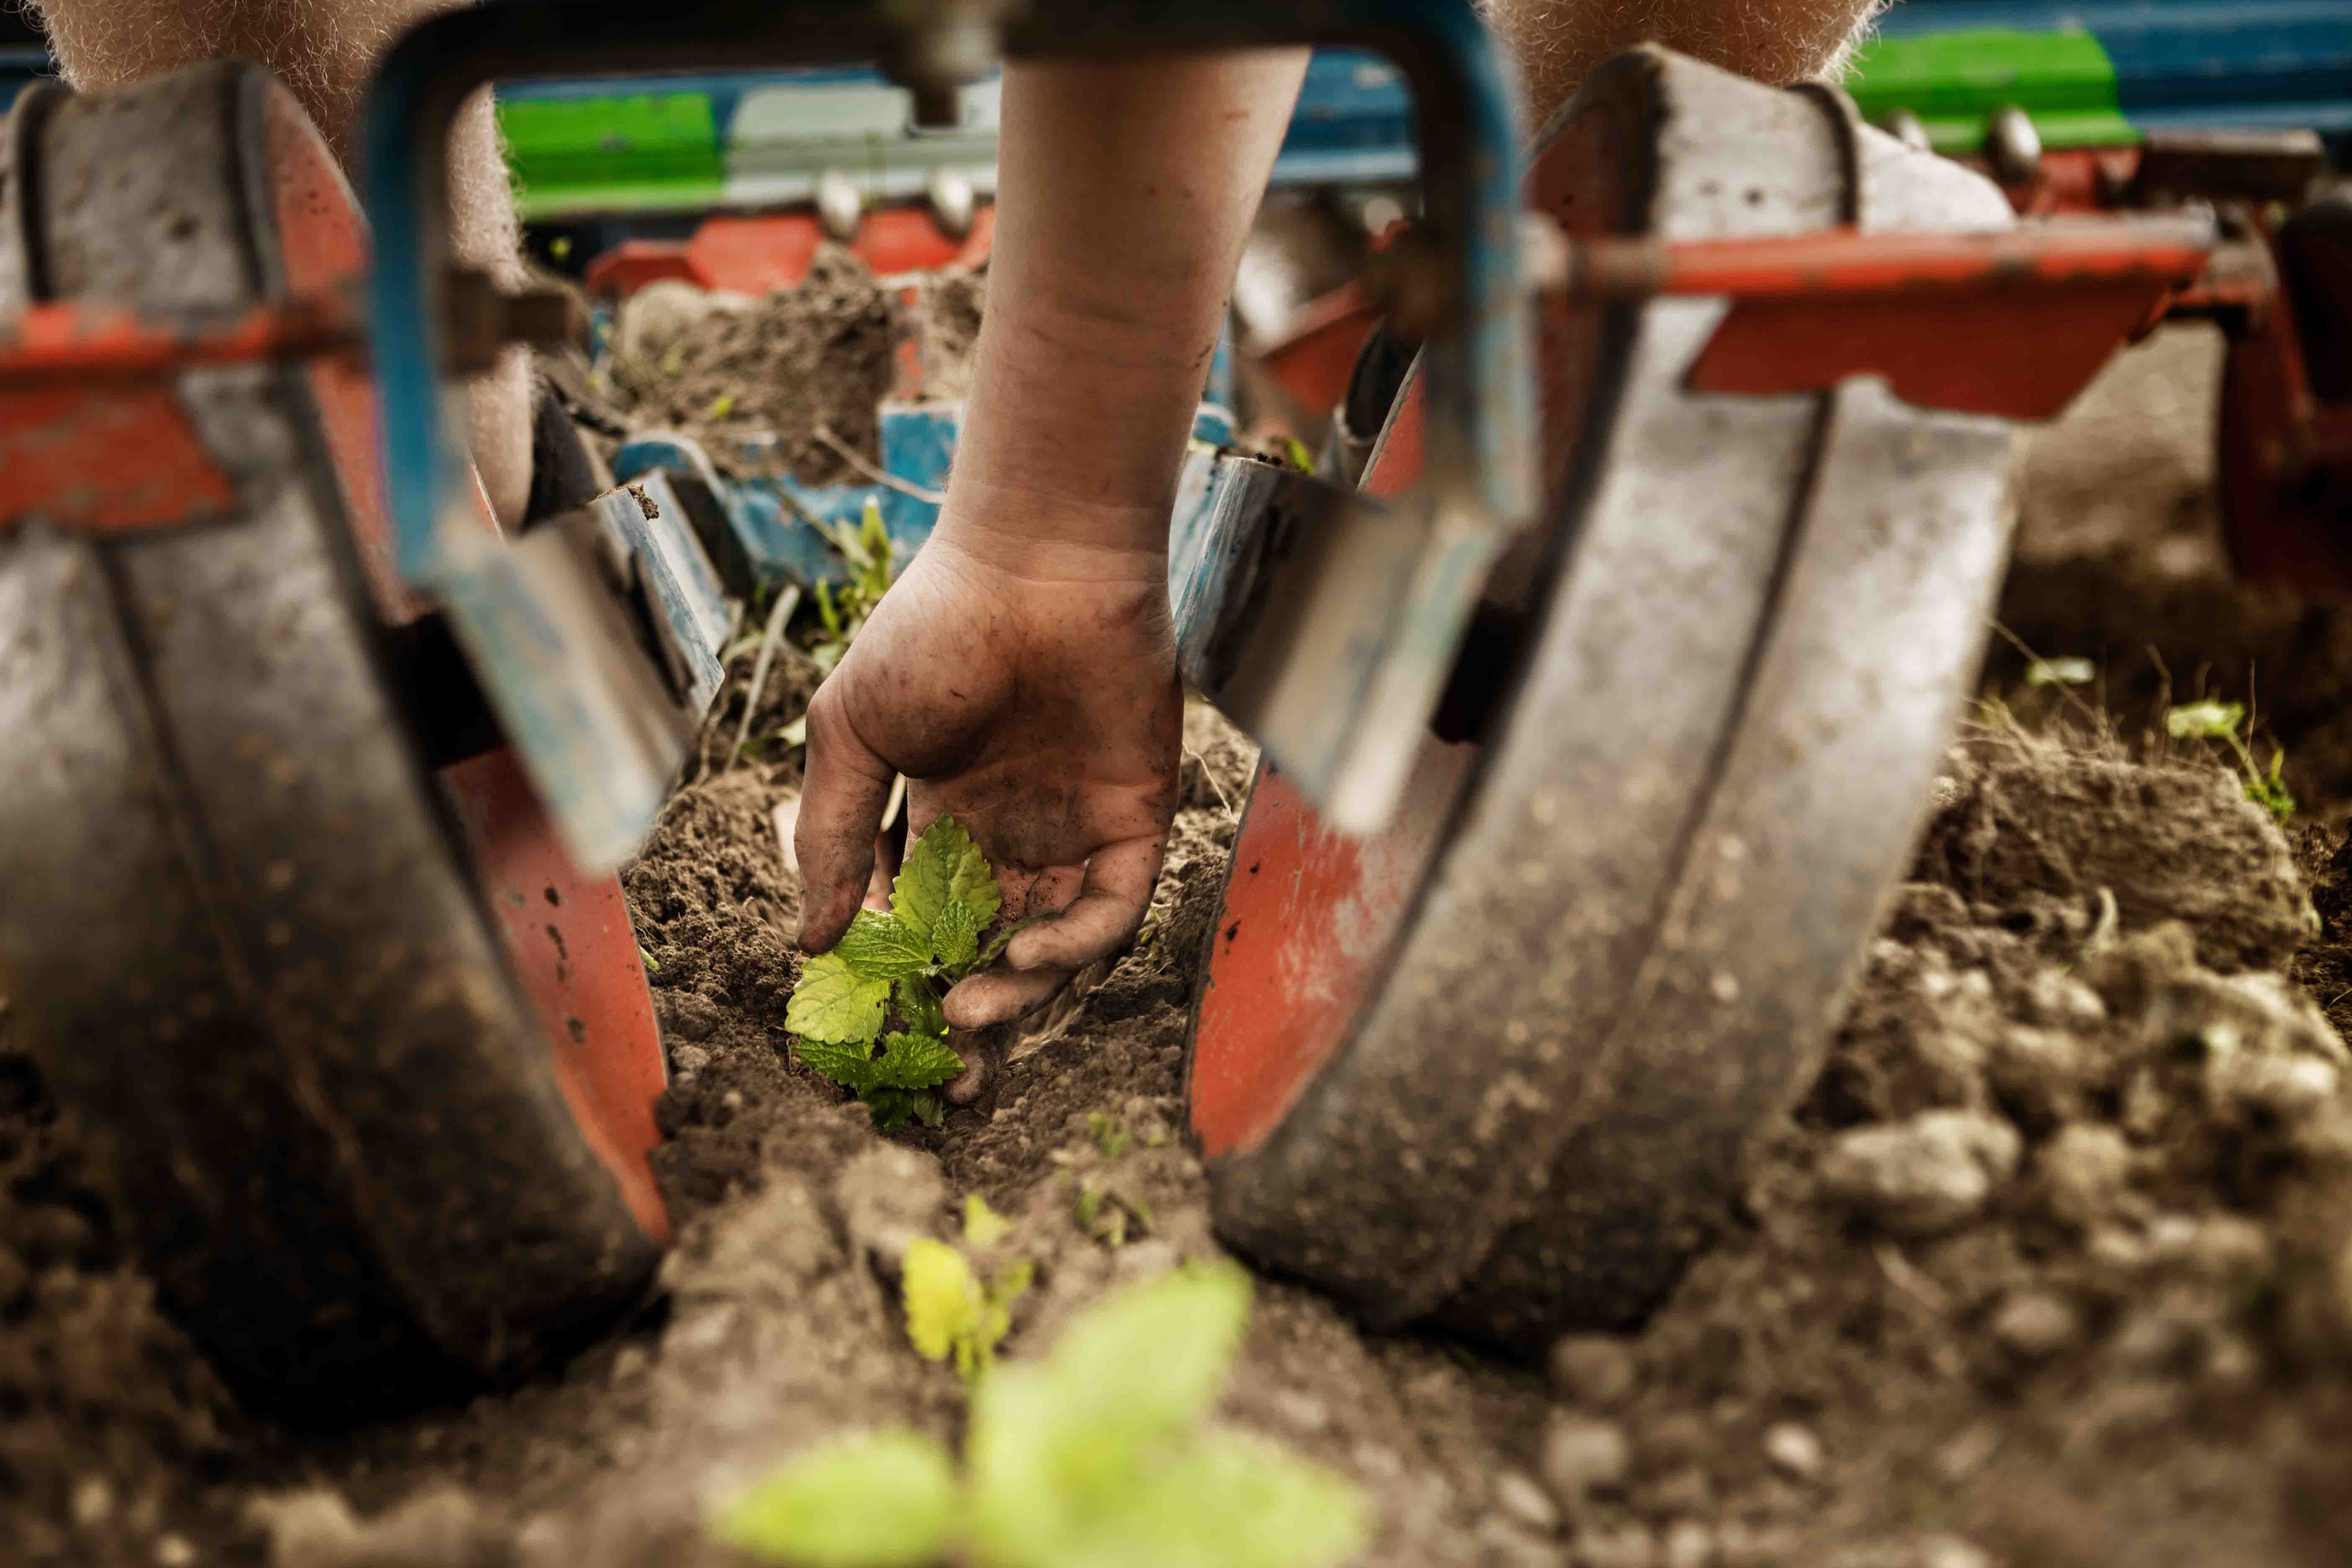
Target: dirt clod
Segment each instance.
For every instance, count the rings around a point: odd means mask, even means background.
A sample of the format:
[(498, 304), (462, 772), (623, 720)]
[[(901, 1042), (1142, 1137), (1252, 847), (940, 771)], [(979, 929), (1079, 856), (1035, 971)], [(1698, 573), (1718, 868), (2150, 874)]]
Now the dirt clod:
[(1889, 1231), (1906, 1236), (1929, 1236), (1968, 1224), (2016, 1170), (2021, 1146), (2017, 1131), (2004, 1121), (1968, 1110), (1935, 1110), (1899, 1124), (1853, 1129), (1840, 1135), (1823, 1154), (1818, 1170), (1823, 1192)]

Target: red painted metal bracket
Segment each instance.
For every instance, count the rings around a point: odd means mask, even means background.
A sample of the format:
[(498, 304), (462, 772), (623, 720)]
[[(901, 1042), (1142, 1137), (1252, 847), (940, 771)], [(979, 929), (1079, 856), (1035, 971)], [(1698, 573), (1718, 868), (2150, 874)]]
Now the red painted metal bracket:
[(1537, 268), (1548, 296), (1559, 303), (1665, 295), (1728, 297), (1732, 306), (1689, 370), (1694, 391), (1758, 395), (1822, 392), (1853, 375), (1881, 374), (1895, 394), (1916, 405), (2023, 419), (2047, 419), (2064, 408), (2120, 345), (2147, 331), (2210, 270), (2217, 237), (2206, 220), (2038, 224), (2015, 230), (1954, 234), (1873, 234), (1846, 227), (1792, 237), (1670, 243), (1648, 238), (1563, 240)]

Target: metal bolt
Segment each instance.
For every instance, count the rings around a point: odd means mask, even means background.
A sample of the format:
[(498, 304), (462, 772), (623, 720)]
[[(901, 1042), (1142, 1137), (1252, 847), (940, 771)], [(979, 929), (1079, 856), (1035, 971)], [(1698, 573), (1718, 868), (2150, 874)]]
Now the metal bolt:
[(854, 182), (839, 170), (827, 169), (819, 175), (814, 193), (816, 209), (825, 235), (845, 245), (856, 239), (862, 221), (864, 201)]
[(450, 370), (463, 375), (492, 368), (503, 350), (513, 345), (554, 346), (585, 340), (587, 316), (578, 299), (568, 290), (557, 289), (504, 291), (488, 273), (475, 268), (451, 268), (443, 289), (442, 309)]
[(1907, 109), (1898, 109), (1885, 116), (1881, 121), (1881, 128), (1907, 146), (1921, 152), (1932, 151), (1931, 138), (1925, 122), (1916, 113)]
[(2032, 183), (2038, 175), (2042, 149), (2041, 140), (2030, 116), (2017, 105), (2007, 105), (1995, 111), (1989, 121), (1984, 149), (1986, 157), (1995, 177), (2006, 184), (2019, 185)]
[(952, 237), (961, 239), (970, 233), (976, 215), (977, 202), (971, 182), (959, 171), (948, 167), (932, 170), (926, 187), (926, 195), (940, 229)]

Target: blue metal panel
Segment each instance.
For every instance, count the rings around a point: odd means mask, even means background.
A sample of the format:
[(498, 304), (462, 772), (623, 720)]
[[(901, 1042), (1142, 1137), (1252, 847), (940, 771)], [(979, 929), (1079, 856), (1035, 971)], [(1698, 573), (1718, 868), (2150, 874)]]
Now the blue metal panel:
[[(809, 486), (789, 478), (721, 479), (696, 444), (681, 437), (656, 434), (631, 439), (613, 458), (614, 476), (624, 484), (667, 468), (698, 474), (712, 488), (730, 529), (759, 581), (838, 584), (848, 580), (848, 566), (828, 535), (831, 530), (857, 528), (869, 503), (879, 510), (898, 567), (909, 561), (935, 527), (940, 507), (903, 489), (877, 484)], [(879, 423), (884, 469), (913, 489), (943, 493), (961, 419), (961, 405), (950, 403), (884, 404)]]
[(2118, 100), (2126, 116), (2140, 129), (2305, 127), (2337, 136), (2352, 130), (2352, 0), (2250, 0), (2241, 5), (2209, 0), (2094, 0), (2057, 5), (2032, 0), (1904, 0), (1883, 19), (1881, 30), (1895, 37), (1979, 29), (2087, 32), (2099, 40), (2115, 66)]

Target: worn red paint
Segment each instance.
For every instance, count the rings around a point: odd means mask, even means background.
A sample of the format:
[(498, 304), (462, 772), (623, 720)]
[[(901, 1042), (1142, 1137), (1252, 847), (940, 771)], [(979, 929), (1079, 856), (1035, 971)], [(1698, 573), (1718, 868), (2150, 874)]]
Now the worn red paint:
[(47, 382), (11, 385), (0, 380), (0, 530), (37, 517), (59, 528), (101, 532), (121, 532), (186, 522), (226, 512), (236, 500), (235, 489), (205, 451), (170, 385), (110, 386)]
[[(557, 1087), (585, 1142), (612, 1177), (639, 1226), (656, 1241), (669, 1238), (669, 1224), (647, 1158), (660, 1140), (652, 1108), (667, 1084), (663, 1047), (624, 897), (616, 879), (587, 877), (575, 868), (513, 752), (502, 749), (445, 768), (439, 775), (513, 969), (540, 1022)], [(272, 95), (268, 153), (284, 285), (298, 294), (330, 293), (363, 273), (368, 257), (365, 227), (340, 168), (290, 97)], [(431, 607), (396, 572), (382, 481), (373, 382), (352, 361), (316, 359), (305, 367), (331, 465), (378, 614), (389, 624), (404, 624)], [(476, 524), (494, 535), (497, 526), (477, 483)]]
[[(593, 260), (583, 277), (591, 292), (624, 296), (655, 280), (676, 278), (707, 289), (761, 294), (803, 282), (825, 236), (818, 218), (804, 213), (709, 217), (686, 241), (628, 240)], [(866, 215), (848, 248), (877, 274), (889, 275), (983, 262), (992, 251), (995, 210), (992, 204), (980, 206), (970, 232), (961, 240), (940, 229), (928, 210), (908, 206), (883, 207)]]

